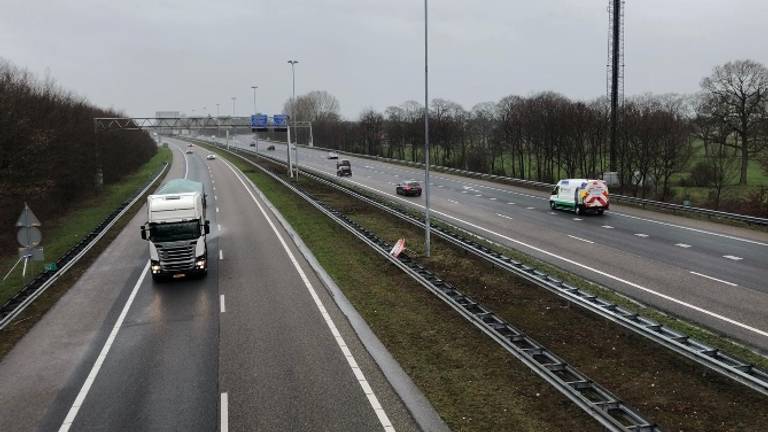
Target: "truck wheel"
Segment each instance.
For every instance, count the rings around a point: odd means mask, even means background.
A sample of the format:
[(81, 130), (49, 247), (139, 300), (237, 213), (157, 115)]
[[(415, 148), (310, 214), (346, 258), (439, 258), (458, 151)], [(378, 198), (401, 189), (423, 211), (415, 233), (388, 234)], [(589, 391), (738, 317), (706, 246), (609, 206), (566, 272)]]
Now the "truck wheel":
[(151, 274), (153, 281), (159, 283), (163, 282), (164, 278), (159, 274), (153, 274), (155, 273)]
[(583, 214), (583, 210), (581, 206), (577, 204), (575, 208), (575, 213), (578, 217), (579, 216)]
[(553, 211), (554, 210), (556, 209), (556, 205), (554, 201), (550, 201), (550, 207)]
[(598, 215), (603, 215), (604, 211), (604, 209), (598, 209), (597, 212)]

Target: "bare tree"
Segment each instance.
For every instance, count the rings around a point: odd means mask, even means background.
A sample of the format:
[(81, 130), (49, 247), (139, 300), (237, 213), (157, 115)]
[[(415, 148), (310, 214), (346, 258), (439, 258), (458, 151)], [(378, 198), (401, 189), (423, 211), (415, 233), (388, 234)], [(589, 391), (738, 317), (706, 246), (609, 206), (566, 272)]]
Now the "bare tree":
[(703, 79), (701, 85), (707, 96), (705, 108), (709, 116), (727, 125), (734, 133), (734, 138), (726, 140), (726, 144), (734, 146), (740, 153), (741, 163), (739, 184), (747, 185), (747, 173), (750, 156), (754, 155), (761, 151), (765, 143), (764, 139), (761, 135), (761, 126), (768, 115), (768, 68), (761, 64), (750, 60), (739, 60), (716, 66), (710, 76)]

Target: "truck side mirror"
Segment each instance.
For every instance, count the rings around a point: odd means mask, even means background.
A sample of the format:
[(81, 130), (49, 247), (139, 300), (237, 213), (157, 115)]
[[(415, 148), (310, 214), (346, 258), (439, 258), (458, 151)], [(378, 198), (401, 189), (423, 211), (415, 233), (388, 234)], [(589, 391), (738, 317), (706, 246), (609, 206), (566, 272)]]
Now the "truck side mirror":
[(140, 232), (142, 240), (147, 240), (147, 236), (146, 227), (142, 225), (140, 228)]
[(207, 219), (204, 224), (204, 232), (206, 235), (210, 233), (210, 223)]

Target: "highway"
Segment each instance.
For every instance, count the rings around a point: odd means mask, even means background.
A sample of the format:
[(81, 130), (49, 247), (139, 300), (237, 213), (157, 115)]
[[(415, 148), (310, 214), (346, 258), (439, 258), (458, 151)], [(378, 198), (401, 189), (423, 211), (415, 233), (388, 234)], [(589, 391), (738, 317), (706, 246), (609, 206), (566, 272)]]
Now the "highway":
[(209, 245), (209, 275), (205, 278), (158, 283), (149, 278), (147, 244), (139, 238), (139, 227), (147, 218), (143, 207), (79, 280), (0, 363), (0, 431), (154, 431), (165, 430), (192, 431), (315, 431), (419, 431), (408, 410), (367, 351), (325, 287), (248, 182), (223, 159), (204, 160), (205, 150), (196, 147), (193, 154), (185, 154), (186, 143), (169, 139), (175, 160), (168, 178), (183, 177), (202, 182), (208, 192)]
[[(701, 324), (768, 352), (768, 242), (768, 233), (616, 205), (603, 216), (577, 216), (570, 212), (549, 210), (548, 193), (448, 174), (433, 172), (432, 177), (432, 208), (437, 217), (475, 232), (491, 240), (507, 245), (643, 302)], [(342, 181), (389, 197), (422, 210), (425, 197), (401, 197), (395, 195), (395, 184), (408, 179), (423, 181), (423, 170), (362, 158), (343, 156), (351, 161), (353, 176)], [(327, 151), (299, 147), (298, 161), (301, 166), (335, 175), (335, 161), (327, 159)], [(258, 142), (258, 151), (285, 161), (286, 145)], [(233, 147), (254, 151), (251, 135), (238, 135), (229, 140)], [(274, 151), (265, 150), (268, 144), (276, 145)]]

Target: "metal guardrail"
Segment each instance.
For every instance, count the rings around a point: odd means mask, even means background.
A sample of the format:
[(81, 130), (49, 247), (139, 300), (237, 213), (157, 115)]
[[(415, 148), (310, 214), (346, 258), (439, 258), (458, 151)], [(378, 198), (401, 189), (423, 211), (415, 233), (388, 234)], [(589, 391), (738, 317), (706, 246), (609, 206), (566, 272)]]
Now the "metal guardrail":
[(396, 258), (387, 253), (393, 246), (316, 198), (290, 184), (259, 165), (253, 164), (259, 169), (288, 188), (364, 242), (446, 303), (468, 321), (477, 327), (598, 422), (610, 432), (661, 432), (657, 425), (646, 420), (635, 410), (552, 352), (471, 298), (461, 293), (457, 288), (418, 264), (405, 253)]
[[(432, 226), (435, 234), (454, 245), (488, 261), (497, 266), (513, 273), (557, 295), (562, 298), (644, 337), (676, 353), (767, 396), (768, 394), (768, 372), (760, 369), (678, 331), (669, 328), (651, 319), (642, 316), (607, 300), (570, 285), (535, 268), (526, 265), (489, 248), (481, 243), (496, 244), (490, 240), (439, 219), (440, 225)], [(303, 166), (304, 174), (327, 185), (387, 212), (401, 219), (421, 228), (425, 226), (420, 214), (415, 216), (391, 201), (384, 202), (342, 184), (336, 178)], [(284, 165), (279, 159), (243, 149), (238, 150)]]
[[(726, 212), (692, 206), (683, 205), (618, 194), (611, 194), (610, 199), (616, 202), (630, 204), (643, 207), (651, 207), (668, 211), (699, 215), (714, 219), (724, 220), (759, 226), (768, 226), (768, 218)], [(432, 169), (440, 172), (488, 180), (544, 190), (551, 190), (555, 184), (482, 173), (436, 165), (431, 165)], [(310, 147), (299, 145), (303, 147), (326, 151), (332, 151), (342, 154), (383, 162), (416, 167), (424, 167), (423, 163), (356, 153), (335, 149), (314, 146)]]
[(28, 283), (15, 295), (0, 308), (0, 330), (4, 329), (22, 312), (82, 258), (109, 230), (151, 187), (164, 173), (168, 167), (167, 161), (155, 177), (136, 193), (132, 199), (124, 201), (120, 206), (105, 217), (99, 225), (60, 257), (56, 262), (57, 270), (43, 272)]

